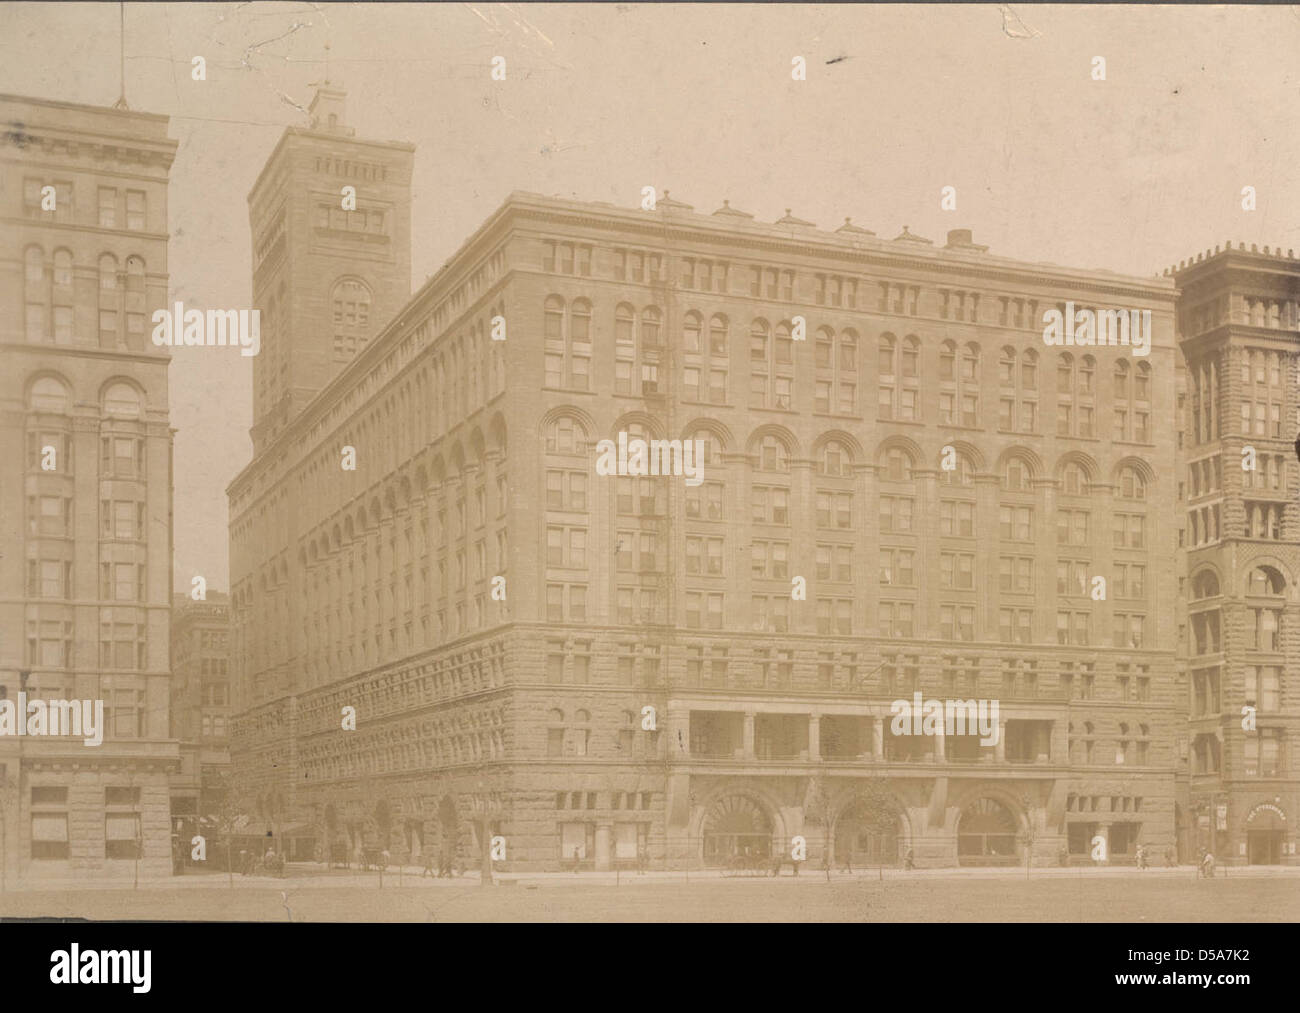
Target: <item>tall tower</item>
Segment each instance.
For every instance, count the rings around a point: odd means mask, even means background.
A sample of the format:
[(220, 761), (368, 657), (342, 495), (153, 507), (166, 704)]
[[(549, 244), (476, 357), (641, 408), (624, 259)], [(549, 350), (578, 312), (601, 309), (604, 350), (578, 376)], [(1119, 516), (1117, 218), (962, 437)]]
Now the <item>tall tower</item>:
[(248, 196), (253, 255), (253, 305), (261, 311), (261, 352), (254, 362), (254, 450), (259, 453), (400, 309), (410, 296), (410, 186), (414, 145), (358, 139), (345, 121), (345, 92), (327, 82), (319, 86), (309, 108), (310, 126), (286, 129)]
[(1295, 620), (1300, 588), (1300, 508), (1297, 504), (1297, 464), (1292, 446), (1300, 416), (1296, 391), (1300, 346), (1300, 260), (1289, 254), (1229, 246), (1187, 261), (1172, 272), (1179, 286), (1178, 333), (1186, 369), (1187, 422), (1182, 452), (1187, 471), (1179, 476), (1187, 511), (1183, 538), (1187, 619), (1182, 663), (1187, 675), (1189, 779), (1184, 822), (1187, 843), (1212, 850), (1218, 861), (1233, 864), (1283, 864), (1296, 862), (1295, 820), (1300, 816), (1300, 729), (1300, 625)]

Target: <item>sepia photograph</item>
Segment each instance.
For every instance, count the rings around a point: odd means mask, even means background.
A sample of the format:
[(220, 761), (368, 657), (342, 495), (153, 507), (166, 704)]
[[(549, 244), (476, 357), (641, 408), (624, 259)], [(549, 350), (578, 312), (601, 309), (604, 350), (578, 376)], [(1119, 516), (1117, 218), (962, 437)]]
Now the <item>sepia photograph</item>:
[(1092, 938), (1094, 984), (1250, 985), (1241, 927), (1300, 920), (1300, 7), (1277, 5), (546, 3), (269, 3), (0, 3), (0, 917), (8, 934), (78, 923), (149, 923), (153, 949), (96, 948), (91, 936), (43, 935), (32, 979), (163, 994), (160, 947), (217, 923), (275, 923), (275, 947), (302, 923), (532, 923), (917, 923), (899, 969), (952, 922), (1018, 927), (1028, 952)]

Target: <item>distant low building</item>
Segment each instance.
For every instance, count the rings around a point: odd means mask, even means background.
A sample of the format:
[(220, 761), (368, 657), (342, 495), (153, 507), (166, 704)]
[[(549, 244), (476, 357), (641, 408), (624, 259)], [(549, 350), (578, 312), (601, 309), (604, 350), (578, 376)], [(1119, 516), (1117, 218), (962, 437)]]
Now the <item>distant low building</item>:
[(221, 805), (230, 763), (229, 738), (230, 707), (229, 664), (229, 598), (224, 592), (208, 591), (206, 600), (196, 601), (187, 594), (174, 594), (172, 618), (172, 735), (180, 741), (182, 772), (173, 780), (171, 797), (173, 829), (182, 851), (188, 855), (193, 836), (198, 832), (211, 839), (215, 817)]

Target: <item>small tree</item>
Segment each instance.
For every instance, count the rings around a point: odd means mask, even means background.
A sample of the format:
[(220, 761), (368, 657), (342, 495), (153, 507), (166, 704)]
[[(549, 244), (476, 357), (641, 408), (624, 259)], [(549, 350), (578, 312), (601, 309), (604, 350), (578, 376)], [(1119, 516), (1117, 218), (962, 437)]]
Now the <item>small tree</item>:
[[(863, 826), (872, 834), (882, 836), (897, 829), (901, 814), (900, 808), (887, 779), (876, 776), (865, 781), (858, 790), (857, 809)], [(877, 849), (879, 879), (883, 882), (883, 848)]]
[(219, 835), (225, 841), (226, 859), (229, 886), (233, 887), (233, 865), (234, 837), (236, 830), (246, 823), (243, 806), (239, 798), (232, 774), (227, 772), (216, 775), (212, 794), (216, 797), (215, 807), (208, 816), (215, 826)]
[(814, 779), (809, 792), (812, 813), (822, 822), (824, 836), (823, 855), (823, 864), (826, 880), (830, 881), (835, 815), (830, 787), (825, 775), (817, 775)]
[(1026, 878), (1029, 877), (1032, 860), (1033, 846), (1037, 837), (1037, 817), (1038, 807), (1036, 802), (1029, 794), (1023, 793), (1019, 800), (1025, 814), (1025, 824), (1018, 837), (1025, 851), (1025, 868)]

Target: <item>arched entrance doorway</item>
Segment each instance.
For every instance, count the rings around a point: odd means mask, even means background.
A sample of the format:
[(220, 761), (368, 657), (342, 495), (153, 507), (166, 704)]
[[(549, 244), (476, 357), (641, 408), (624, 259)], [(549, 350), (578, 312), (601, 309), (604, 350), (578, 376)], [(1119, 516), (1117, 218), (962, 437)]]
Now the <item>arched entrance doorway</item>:
[(1247, 862), (1252, 865), (1282, 865), (1286, 832), (1286, 817), (1280, 807), (1271, 803), (1262, 803), (1253, 807), (1246, 818)]
[(957, 831), (958, 859), (960, 865), (1015, 865), (1018, 858), (1017, 833), (1018, 826), (1015, 816), (1002, 804), (991, 798), (978, 798), (961, 812)]
[(846, 863), (862, 866), (893, 865), (898, 863), (900, 854), (900, 841), (903, 836), (901, 814), (883, 809), (874, 812), (865, 800), (856, 799), (844, 809), (836, 820), (834, 834), (834, 853), (836, 862), (842, 865)]
[(706, 866), (719, 866), (738, 856), (766, 858), (771, 856), (773, 821), (763, 807), (750, 797), (742, 795), (726, 796), (714, 803), (706, 813), (703, 824), (703, 855)]

